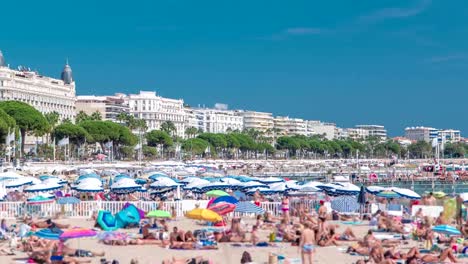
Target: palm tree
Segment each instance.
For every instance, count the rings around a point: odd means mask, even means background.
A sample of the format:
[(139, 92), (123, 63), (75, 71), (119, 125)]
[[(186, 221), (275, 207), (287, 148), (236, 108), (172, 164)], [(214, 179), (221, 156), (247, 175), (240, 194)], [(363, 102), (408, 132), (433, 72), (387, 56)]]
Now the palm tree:
[(187, 138), (191, 138), (195, 137), (198, 133), (199, 132), (197, 128), (193, 127), (189, 127), (185, 130), (185, 134)]
[(90, 116), (92, 120), (94, 120), (98, 121), (102, 120), (102, 114), (98, 111), (94, 111), (96, 112), (93, 112), (91, 116)]
[(47, 137), (47, 142), (49, 145), (49, 140), (51, 136), (50, 136), (52, 132), (58, 123), (60, 118), (60, 116), (58, 112), (54, 111), (49, 113), (44, 114), (44, 116), (47, 121), (49, 125), (47, 132), (48, 136)]
[(81, 111), (76, 115), (75, 119), (75, 123), (77, 124), (83, 121), (89, 120), (89, 116), (83, 111)]
[(121, 123), (126, 123), (127, 120), (129, 120), (129, 114), (125, 112), (121, 112), (116, 116), (116, 120)]
[(175, 133), (176, 131), (177, 133), (177, 129), (174, 123), (170, 121), (163, 121), (165, 122), (161, 123), (160, 130), (164, 131), (165, 132), (173, 137)]

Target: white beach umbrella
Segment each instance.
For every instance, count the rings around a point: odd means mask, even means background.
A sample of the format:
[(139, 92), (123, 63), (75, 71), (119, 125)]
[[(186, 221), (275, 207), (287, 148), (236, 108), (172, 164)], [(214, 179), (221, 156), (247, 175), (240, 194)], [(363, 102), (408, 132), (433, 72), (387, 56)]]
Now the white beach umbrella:
[(160, 177), (156, 179), (156, 181), (150, 184), (150, 188), (155, 189), (175, 188), (182, 185), (172, 179), (168, 177)]
[(258, 178), (254, 179), (262, 183), (269, 184), (281, 182), (284, 182), (284, 180), (280, 178), (276, 177), (268, 177), (266, 178)]
[(396, 193), (405, 198), (412, 199), (421, 199), (421, 196), (412, 190), (404, 188), (391, 187), (390, 190)]
[(45, 192), (50, 191), (57, 190), (62, 188), (62, 185), (52, 182), (42, 182), (44, 183), (35, 184), (27, 187), (22, 191), (27, 192)]
[(366, 189), (366, 191), (372, 194), (376, 194), (382, 191), (386, 190), (386, 188), (381, 186), (367, 186)]
[(118, 181), (112, 184), (110, 188), (112, 192), (119, 193), (128, 193), (135, 192), (141, 190), (142, 187), (138, 184), (135, 181), (135, 180), (127, 178), (123, 178)]
[(239, 186), (243, 189), (260, 188), (269, 188), (269, 186), (263, 183), (261, 183), (257, 181), (248, 181), (250, 182), (245, 182), (240, 184)]

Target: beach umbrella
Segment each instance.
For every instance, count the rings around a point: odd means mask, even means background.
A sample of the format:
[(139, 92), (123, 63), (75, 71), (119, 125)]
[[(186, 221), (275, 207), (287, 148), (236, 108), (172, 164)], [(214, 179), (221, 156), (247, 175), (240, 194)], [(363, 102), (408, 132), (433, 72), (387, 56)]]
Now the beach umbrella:
[(78, 238), (87, 237), (93, 237), (97, 235), (97, 232), (91, 229), (81, 228), (74, 228), (72, 229), (66, 230), (61, 234), (59, 238), (63, 240), (68, 239)]
[(247, 199), (247, 198), (246, 194), (240, 191), (235, 191), (232, 196), (239, 200), (243, 200)]
[(134, 181), (133, 179), (129, 178), (121, 178), (120, 180), (113, 183), (110, 189), (111, 189), (112, 192), (120, 194), (124, 194), (136, 192), (136, 191), (141, 190), (141, 186)]
[(403, 188), (392, 187), (391, 190), (396, 193), (405, 198), (417, 200), (415, 199), (421, 199), (421, 196), (412, 190)]
[(117, 223), (115, 218), (110, 211), (106, 211), (102, 210), (98, 212), (98, 217), (97, 215), (96, 221), (103, 230), (108, 231), (112, 231), (118, 229)]
[(205, 192), (213, 190), (225, 189), (229, 189), (231, 186), (228, 184), (221, 182), (211, 182), (195, 187), (195, 190), (199, 190), (201, 192)]
[(207, 195), (205, 196), (212, 197), (229, 196), (229, 194), (221, 190), (211, 190), (213, 191), (209, 191), (205, 194)]
[(135, 178), (135, 182), (138, 184), (143, 185), (147, 183), (147, 181), (146, 180), (141, 178), (137, 178), (136, 180)]
[(212, 204), (216, 204), (221, 202), (225, 202), (228, 203), (235, 204), (239, 202), (237, 199), (231, 196), (220, 196), (213, 200)]
[(266, 211), (264, 209), (250, 202), (246, 201), (242, 201), (242, 202), (237, 203), (234, 212), (242, 213), (255, 214), (260, 215), (258, 214), (262, 214)]
[(257, 181), (251, 181), (247, 182), (244, 182), (239, 185), (241, 189), (246, 190), (246, 189), (255, 188), (269, 188), (269, 186), (263, 183), (261, 183)]
[(186, 213), (185, 216), (190, 219), (200, 220), (210, 222), (218, 222), (222, 221), (222, 217), (214, 211), (207, 209), (196, 208)]
[(334, 198), (331, 202), (331, 207), (332, 209), (341, 213), (352, 213), (356, 212), (359, 208), (359, 204), (354, 196), (342, 196)]
[(48, 203), (52, 203), (54, 200), (51, 198), (45, 197), (41, 195), (39, 195), (32, 198), (27, 199), (27, 204), (35, 205)]
[(169, 177), (166, 173), (160, 172), (154, 172), (147, 178), (154, 181), (161, 177)]
[(269, 177), (265, 178), (256, 178), (256, 180), (262, 183), (267, 184), (282, 182), (284, 182), (284, 180), (280, 178), (274, 177)]
[(56, 200), (57, 204), (63, 205), (70, 204), (76, 204), (80, 203), (80, 199), (79, 199), (75, 197), (62, 197)]
[[(7, 181), (5, 185), (6, 188), (18, 188), (22, 186), (29, 185), (33, 184), (33, 179), (32, 179), (29, 177), (20, 177), (22, 178), (12, 179)], [(39, 179), (38, 181), (40, 182)]]
[(381, 191), (376, 194), (377, 197), (388, 198), (386, 199), (396, 198), (400, 198), (401, 196), (397, 193), (393, 191), (389, 190), (383, 190), (385, 191)]
[(113, 179), (113, 181), (114, 183), (120, 181), (118, 180), (127, 179), (132, 179), (129, 175), (123, 174), (120, 174), (116, 175)]
[(43, 183), (35, 184), (27, 187), (22, 191), (27, 192), (43, 192), (57, 190), (62, 188), (62, 185), (61, 185), (57, 183), (50, 182), (48, 183)]
[(310, 181), (312, 182), (308, 182), (302, 185), (299, 185), (299, 191), (302, 192), (318, 192), (322, 190), (316, 187), (321, 184), (320, 182)]
[(363, 184), (362, 186), (357, 199), (358, 203), (362, 205), (366, 203), (366, 197), (365, 188)]
[(146, 215), (147, 218), (171, 218), (172, 216), (170, 212), (161, 210), (153, 210), (155, 211), (151, 211), (148, 213)]
[(236, 205), (229, 203), (223, 202), (212, 205), (208, 209), (213, 211), (219, 214), (220, 215), (225, 215), (234, 211), (236, 207)]
[(89, 185), (102, 186), (102, 180), (99, 178), (95, 178), (92, 177), (88, 178), (84, 178), (76, 180), (75, 183), (78, 185)]
[(468, 193), (461, 193), (460, 195), (464, 202), (465, 203), (467, 203), (468, 201)]
[(381, 186), (370, 186), (366, 187), (366, 189), (367, 192), (375, 195), (376, 194), (379, 192), (386, 190), (386, 188)]
[(84, 184), (80, 184), (76, 186), (75, 186), (74, 190), (78, 192), (86, 192), (84, 193), (91, 192), (102, 192), (105, 190), (100, 186)]
[(452, 235), (456, 236), (457, 235), (461, 235), (461, 233), (457, 228), (447, 225), (437, 225), (439, 226), (435, 226), (431, 229), (435, 232), (441, 233), (444, 234), (451, 236)]
[(256, 191), (259, 191), (261, 194), (268, 195), (279, 193), (282, 191), (274, 190), (273, 190), (269, 188), (265, 188), (261, 187), (263, 188), (254, 188), (250, 189), (247, 191), (245, 192), (249, 195), (253, 195)]
[(223, 178), (221, 178), (220, 181), (230, 185), (233, 186), (237, 186), (241, 184), (241, 181), (238, 180), (233, 178), (227, 177)]
[(153, 189), (165, 189), (169, 188), (170, 189), (174, 189), (181, 185), (182, 184), (177, 183), (174, 179), (167, 177), (159, 177), (154, 182), (150, 184), (150, 188)]
[(64, 232), (63, 231), (59, 229), (57, 230), (53, 230), (46, 228), (47, 229), (42, 229), (34, 233), (34, 236), (36, 236), (43, 239), (52, 240), (58, 240), (60, 239), (60, 235)]

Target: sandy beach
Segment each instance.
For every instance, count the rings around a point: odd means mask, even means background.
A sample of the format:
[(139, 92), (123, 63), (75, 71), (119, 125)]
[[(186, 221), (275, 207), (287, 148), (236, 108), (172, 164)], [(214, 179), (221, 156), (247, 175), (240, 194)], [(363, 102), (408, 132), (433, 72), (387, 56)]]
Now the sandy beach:
[[(209, 258), (216, 264), (239, 264), (241, 256), (244, 251), (248, 251), (251, 255), (255, 263), (267, 263), (269, 253), (280, 254), (297, 261), (292, 263), (300, 263), (300, 255), (297, 247), (290, 246), (290, 243), (277, 243), (277, 247), (235, 247), (230, 243), (219, 243), (219, 250), (175, 250), (167, 249), (152, 245), (134, 246), (109, 246), (98, 242), (97, 238), (84, 238), (69, 240), (68, 243), (72, 248), (86, 249), (96, 251), (105, 251), (107, 260), (117, 260), (121, 263), (129, 263), (133, 259), (137, 259), (141, 264), (160, 263), (165, 259), (173, 257), (186, 257), (201, 256)], [(314, 263), (353, 263), (362, 257), (352, 256), (343, 252), (351, 242), (341, 242), (341, 246), (335, 246), (322, 248), (318, 247), (314, 257)], [(194, 230), (203, 227), (193, 220), (181, 218), (174, 221), (169, 222), (169, 227), (177, 226), (184, 230)], [(64, 223), (68, 223), (74, 226), (92, 228), (94, 222), (83, 219), (62, 219), (57, 222)], [(18, 251), (16, 256), (0, 256), (0, 263), (24, 263), (25, 254)], [(363, 237), (369, 228), (367, 224), (353, 225), (352, 227), (358, 237)], [(260, 237), (266, 241), (269, 231), (267, 230), (261, 230)], [(245, 219), (247, 225), (251, 228), (253, 221), (252, 219)], [(339, 232), (349, 226), (340, 224)], [(93, 259), (93, 263), (100, 263), (100, 258), (98, 257)], [(136, 233), (139, 229), (129, 229), (125, 232), (131, 232)], [(408, 244), (403, 248), (410, 248)], [(18, 261), (23, 258), (23, 262)]]

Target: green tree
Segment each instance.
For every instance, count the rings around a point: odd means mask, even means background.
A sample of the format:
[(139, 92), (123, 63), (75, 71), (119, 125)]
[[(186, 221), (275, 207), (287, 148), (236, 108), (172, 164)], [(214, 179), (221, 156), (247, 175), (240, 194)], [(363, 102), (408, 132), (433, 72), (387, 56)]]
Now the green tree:
[(40, 133), (47, 131), (49, 125), (48, 125), (47, 121), (41, 113), (33, 107), (25, 103), (17, 101), (4, 101), (0, 103), (0, 109), (4, 110), (7, 114), (11, 116), (15, 121), (20, 130), (22, 140), (21, 141), (21, 152), (24, 153), (24, 144), (26, 133), (33, 131)]
[(149, 146), (156, 147), (159, 145), (163, 145), (164, 148), (169, 147), (173, 145), (173, 141), (171, 137), (166, 132), (159, 130), (152, 130), (146, 134), (147, 145)]
[(78, 124), (84, 121), (87, 121), (92, 119), (83, 111), (81, 111), (76, 115), (75, 119), (75, 123)]
[(187, 129), (186, 127), (185, 134), (187, 138), (191, 138), (195, 137), (198, 133), (199, 132), (197, 128), (193, 127), (188, 127)]
[(154, 147), (147, 146), (143, 146), (142, 153), (143, 151), (143, 155), (148, 159), (151, 159), (156, 157), (157, 155), (157, 149)]
[(1, 142), (5, 142), (5, 140), (8, 135), (8, 133), (12, 133), (16, 128), (16, 124), (15, 119), (10, 116), (4, 111), (0, 108), (0, 140)]
[(59, 125), (54, 129), (53, 134), (53, 135), (57, 140), (58, 141), (64, 138), (69, 138), (70, 143), (78, 146), (85, 143), (87, 141), (92, 141), (91, 137), (85, 129), (81, 126), (69, 123), (64, 123)]
[(418, 142), (409, 145), (408, 148), (409, 153), (411, 158), (426, 158), (430, 156), (431, 156), (432, 148), (431, 144), (425, 141), (416, 141)]
[(54, 129), (57, 125), (60, 119), (60, 116), (58, 112), (54, 111), (49, 113), (44, 114), (44, 116), (48, 123), (49, 124), (47, 134), (48, 134), (47, 141), (49, 141), (49, 139), (51, 136), (51, 134)]
[(91, 120), (99, 121), (102, 120), (102, 114), (98, 111), (96, 111), (92, 113), (90, 117)]
[(171, 136), (174, 136), (176, 134), (177, 130), (175, 124), (171, 121), (165, 121), (161, 123), (160, 130), (165, 132)]
[(191, 154), (198, 155), (203, 155), (205, 151), (208, 147), (210, 145), (209, 142), (206, 141), (200, 138), (190, 138), (192, 139), (188, 139), (181, 145), (182, 149), (186, 152), (190, 152)]

